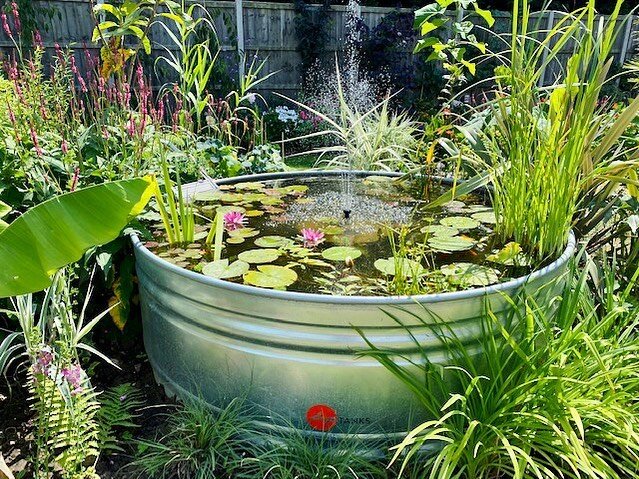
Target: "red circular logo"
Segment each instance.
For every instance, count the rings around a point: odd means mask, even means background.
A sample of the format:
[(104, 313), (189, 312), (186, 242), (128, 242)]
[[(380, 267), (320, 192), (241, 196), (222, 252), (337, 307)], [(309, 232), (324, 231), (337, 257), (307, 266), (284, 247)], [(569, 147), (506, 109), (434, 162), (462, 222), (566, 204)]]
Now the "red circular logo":
[(317, 404), (312, 406), (307, 410), (306, 417), (306, 421), (314, 430), (326, 432), (330, 431), (331, 429), (335, 427), (338, 421), (338, 417), (336, 411), (329, 406), (322, 404)]

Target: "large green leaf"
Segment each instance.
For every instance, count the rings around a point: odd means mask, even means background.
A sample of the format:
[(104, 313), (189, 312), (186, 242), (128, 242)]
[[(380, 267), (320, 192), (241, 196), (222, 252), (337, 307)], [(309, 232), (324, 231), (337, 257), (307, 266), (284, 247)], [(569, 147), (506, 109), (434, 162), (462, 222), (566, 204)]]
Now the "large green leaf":
[(89, 248), (107, 243), (116, 238), (131, 219), (141, 212), (152, 194), (154, 180), (150, 177), (125, 180), (95, 186), (62, 195), (51, 199), (33, 208), (18, 218), (0, 233), (0, 297), (8, 297), (43, 290), (51, 284), (51, 277), (59, 269), (80, 259)]

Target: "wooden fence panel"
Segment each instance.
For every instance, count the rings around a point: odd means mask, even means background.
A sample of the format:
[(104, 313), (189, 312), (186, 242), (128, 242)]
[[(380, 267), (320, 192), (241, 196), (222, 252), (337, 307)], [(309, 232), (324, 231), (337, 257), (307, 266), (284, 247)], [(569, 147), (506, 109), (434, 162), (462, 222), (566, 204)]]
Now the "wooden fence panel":
[[(260, 86), (261, 90), (275, 90), (293, 94), (299, 89), (302, 78), (301, 56), (297, 49), (298, 40), (295, 29), (296, 12), (293, 4), (244, 1), (243, 6), (243, 21), (245, 52), (249, 63), (253, 57), (266, 60), (263, 74), (278, 72)], [(52, 50), (56, 42), (64, 47), (69, 46), (78, 50), (86, 49), (96, 56), (98, 48), (90, 43), (93, 26), (89, 0), (33, 0), (35, 4), (55, 10), (52, 18), (45, 18), (42, 36), (46, 47)], [(210, 14), (214, 19), (216, 30), (222, 46), (222, 58), (227, 62), (229, 74), (237, 75), (238, 69), (236, 14), (236, 5), (234, 1), (209, 1), (205, 3)], [(346, 33), (345, 21), (347, 13), (345, 6), (333, 6), (329, 14), (330, 40), (326, 49), (330, 54), (343, 51)], [(617, 61), (629, 58), (633, 49), (636, 26), (636, 16), (626, 28), (622, 28), (614, 49)], [(361, 7), (361, 17), (369, 28), (375, 27), (393, 9), (374, 7)], [(162, 54), (164, 48), (175, 49), (166, 33), (156, 25), (152, 32), (154, 45), (153, 59)], [(569, 58), (572, 45), (568, 44), (563, 49), (558, 62), (553, 62), (545, 71), (545, 82), (551, 81)], [(503, 34), (506, 41), (511, 25), (510, 13), (493, 12), (496, 22), (492, 31)], [(551, 19), (547, 13), (538, 21), (542, 28), (559, 24), (562, 14), (556, 11)], [(5, 50), (13, 45), (4, 32), (0, 32), (0, 47)], [(81, 67), (87, 63), (86, 55), (78, 54), (77, 59)], [(410, 61), (410, 46), (406, 50), (406, 55), (397, 61)], [(491, 36), (487, 33), (479, 31), (478, 36), (485, 41)], [(490, 42), (495, 48), (501, 42), (494, 37)], [(622, 20), (617, 23), (621, 26)]]

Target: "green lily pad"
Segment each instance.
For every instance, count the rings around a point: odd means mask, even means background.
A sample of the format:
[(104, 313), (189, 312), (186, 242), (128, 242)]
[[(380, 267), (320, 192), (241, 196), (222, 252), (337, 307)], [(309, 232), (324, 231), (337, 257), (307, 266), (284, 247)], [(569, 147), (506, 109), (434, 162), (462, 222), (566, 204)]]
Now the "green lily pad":
[(322, 257), (330, 261), (344, 261), (348, 258), (355, 259), (361, 256), (362, 252), (358, 249), (353, 247), (343, 246), (335, 246), (327, 249), (322, 252)]
[(270, 265), (264, 265), (262, 266), (258, 266), (258, 271), (248, 271), (243, 277), (245, 284), (266, 288), (282, 289), (294, 283), (298, 277), (295, 271), (287, 267)]
[(235, 205), (236, 206), (228, 205), (223, 205), (225, 206), (220, 206), (216, 208), (216, 213), (219, 213), (223, 215), (230, 212), (238, 212), (242, 213), (246, 211), (244, 207), (239, 206)]
[(284, 187), (283, 186), (282, 191), (286, 194), (298, 195), (299, 194), (305, 193), (310, 188), (306, 185), (289, 185), (291, 186)]
[(252, 228), (240, 228), (227, 232), (230, 237), (238, 238), (239, 237), (244, 238), (248, 238), (256, 236), (260, 233), (260, 231)]
[(228, 203), (234, 203), (243, 201), (244, 197), (244, 195), (240, 193), (237, 193), (225, 192), (219, 195), (219, 199), (221, 202)]
[(330, 268), (334, 267), (331, 264), (316, 258), (303, 258), (299, 260), (299, 262), (306, 265), (318, 267), (326, 267)]
[(472, 218), (482, 223), (489, 224), (495, 224), (496, 222), (496, 217), (494, 212), (492, 211), (481, 211), (483, 212), (478, 212), (471, 215), (471, 219)]
[(239, 236), (233, 236), (235, 237), (230, 237), (225, 241), (229, 244), (241, 244), (245, 242), (247, 240), (243, 237)]
[(220, 279), (227, 279), (241, 276), (247, 272), (250, 267), (248, 263), (238, 260), (230, 264), (228, 259), (221, 259), (221, 260), (210, 262), (203, 266), (202, 273), (208, 276)]
[(325, 234), (326, 235), (339, 235), (343, 233), (345, 229), (341, 227), (336, 225), (326, 225), (328, 226), (322, 228), (322, 230)]
[(480, 223), (476, 220), (472, 218), (463, 216), (451, 216), (440, 220), (440, 224), (446, 226), (456, 228), (462, 230), (473, 229), (478, 227)]
[(194, 201), (214, 201), (219, 199), (222, 193), (218, 190), (211, 190), (207, 191), (197, 192), (193, 197)]
[(433, 236), (444, 237), (451, 237), (459, 234), (459, 230), (456, 228), (439, 224), (440, 225), (434, 224), (436, 225), (428, 225), (421, 228), (420, 231), (423, 233), (429, 234)]
[(267, 206), (274, 206), (282, 204), (283, 202), (280, 198), (276, 197), (271, 197), (265, 196), (264, 198), (259, 201), (262, 205)]
[(462, 251), (470, 249), (475, 245), (475, 241), (469, 238), (455, 236), (447, 237), (435, 237), (429, 238), (427, 243), (432, 249), (443, 252), (447, 252)]
[(248, 263), (255, 264), (270, 263), (278, 259), (281, 253), (276, 249), (252, 249), (239, 253), (238, 258), (239, 259)]
[(280, 236), (273, 235), (269, 236), (264, 236), (256, 239), (254, 243), (257, 246), (265, 248), (277, 248), (286, 247), (291, 245), (295, 242), (292, 239)]
[(198, 232), (195, 232), (193, 238), (194, 241), (199, 241), (205, 239), (208, 235), (208, 231), (202, 231)]
[(264, 215), (264, 211), (258, 210), (248, 210), (245, 212), (245, 216), (250, 217), (258, 217)]
[(449, 278), (449, 280), (455, 283), (471, 286), (485, 286), (496, 283), (499, 279), (498, 272), (492, 268), (480, 265), (469, 263), (453, 263), (455, 264), (445, 265), (440, 268), (443, 274)]
[(379, 259), (374, 262), (375, 268), (387, 275), (394, 276), (399, 273), (406, 277), (410, 277), (416, 275), (422, 275), (425, 271), (421, 264), (419, 262), (405, 258), (397, 259), (392, 257), (385, 259)]
[(240, 183), (236, 185), (236, 189), (239, 190), (259, 190), (263, 189), (265, 185), (263, 183), (259, 182), (243, 182), (245, 183)]

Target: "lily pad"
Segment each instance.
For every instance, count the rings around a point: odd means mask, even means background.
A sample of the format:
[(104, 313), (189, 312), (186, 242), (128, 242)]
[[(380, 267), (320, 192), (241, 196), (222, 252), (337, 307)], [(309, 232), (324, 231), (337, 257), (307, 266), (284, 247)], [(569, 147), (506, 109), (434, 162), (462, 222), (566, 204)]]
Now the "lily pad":
[(405, 258), (398, 259), (392, 257), (385, 259), (379, 259), (375, 261), (374, 265), (376, 269), (387, 275), (394, 276), (399, 273), (406, 277), (410, 277), (416, 275), (422, 275), (425, 271), (421, 264), (419, 262)]
[(489, 224), (495, 224), (496, 222), (496, 217), (494, 212), (492, 211), (481, 211), (483, 212), (478, 212), (471, 215), (471, 219), (472, 218), (482, 223)]
[(263, 211), (259, 210), (248, 210), (245, 212), (245, 216), (250, 217), (258, 217), (263, 215), (264, 213)]
[(279, 258), (280, 252), (276, 249), (252, 249), (239, 253), (238, 258), (239, 259), (248, 263), (255, 264), (271, 263)]
[(289, 185), (291, 186), (283, 187), (282, 190), (285, 194), (297, 195), (305, 193), (310, 188), (306, 185)]
[(277, 248), (286, 247), (291, 245), (295, 242), (292, 239), (281, 236), (272, 235), (270, 236), (264, 236), (256, 239), (254, 243), (257, 246), (265, 248)]
[(322, 231), (327, 235), (339, 235), (343, 233), (345, 229), (341, 227), (336, 225), (328, 225), (324, 227), (323, 226)]
[(478, 227), (480, 223), (476, 220), (472, 218), (463, 216), (451, 216), (440, 220), (440, 224), (446, 226), (456, 228), (462, 230), (473, 229)]
[(475, 241), (469, 238), (456, 236), (447, 237), (443, 236), (444, 237), (433, 237), (428, 239), (428, 245), (434, 250), (448, 253), (456, 251), (462, 251), (470, 249), (475, 245)]
[(362, 252), (358, 249), (353, 247), (343, 246), (335, 246), (327, 249), (322, 252), (322, 257), (330, 261), (344, 261), (348, 258), (355, 259), (361, 256)]
[(244, 197), (244, 195), (240, 193), (234, 193), (226, 192), (219, 195), (219, 199), (221, 202), (228, 203), (234, 203), (243, 201)]
[(238, 229), (228, 232), (229, 236), (237, 238), (238, 237), (244, 238), (248, 238), (256, 236), (260, 233), (260, 231), (252, 228), (238, 228)]
[(443, 274), (449, 278), (452, 282), (470, 286), (485, 286), (496, 283), (499, 279), (497, 271), (492, 268), (475, 264), (462, 262), (443, 266), (440, 268)]
[(258, 271), (248, 271), (243, 277), (245, 284), (266, 288), (282, 289), (294, 283), (298, 277), (295, 271), (287, 267), (270, 265), (264, 265), (262, 266), (258, 266)]
[(230, 237), (225, 241), (229, 244), (241, 244), (245, 242), (247, 240), (243, 237), (239, 236), (233, 236), (235, 237)]
[(247, 272), (250, 267), (248, 263), (238, 260), (230, 264), (228, 259), (223, 259), (211, 262), (203, 266), (202, 273), (208, 276), (220, 279), (227, 279), (241, 276)]
[(457, 235), (460, 231), (456, 228), (439, 224), (440, 225), (429, 225), (425, 226), (420, 229), (421, 232), (429, 234), (433, 236), (444, 237), (451, 237)]
[(222, 214), (222, 215), (231, 212), (238, 212), (242, 213), (246, 211), (244, 207), (238, 206), (224, 205), (226, 206), (219, 206), (216, 210), (216, 212)]
[(204, 239), (208, 236), (208, 232), (206, 231), (201, 231), (199, 232), (195, 232), (193, 238), (194, 241), (199, 241)]
[(260, 190), (264, 188), (265, 186), (263, 183), (259, 182), (243, 182), (245, 183), (240, 183), (236, 185), (236, 189), (241, 190)]
[(321, 267), (326, 267), (330, 268), (334, 267), (331, 264), (316, 258), (303, 258), (299, 260), (299, 262), (310, 266)]

